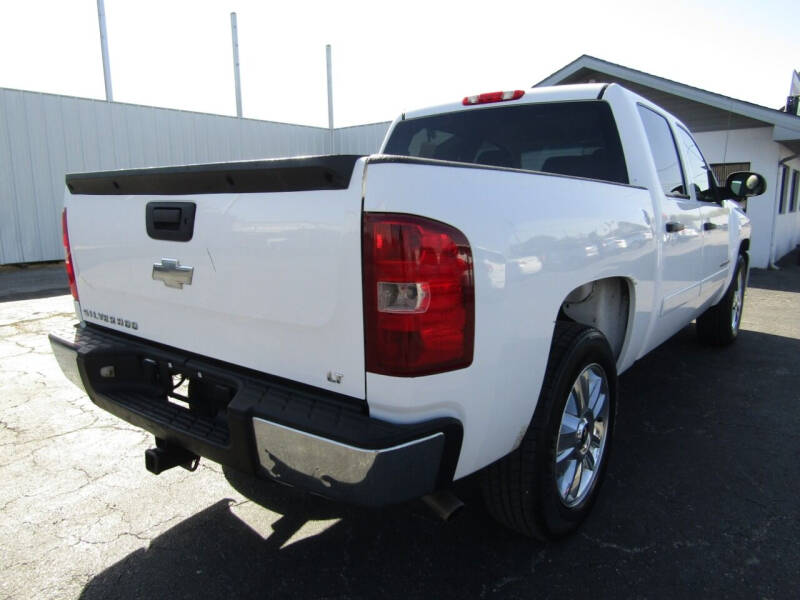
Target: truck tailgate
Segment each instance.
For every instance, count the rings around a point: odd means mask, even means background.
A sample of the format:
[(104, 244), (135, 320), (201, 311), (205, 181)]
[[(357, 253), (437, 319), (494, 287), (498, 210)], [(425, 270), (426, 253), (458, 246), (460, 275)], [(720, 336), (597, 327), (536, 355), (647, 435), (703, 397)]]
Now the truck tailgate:
[[(68, 176), (65, 204), (83, 320), (187, 351), (362, 399), (365, 395), (361, 257), (361, 218), (363, 159), (353, 156), (330, 156), (142, 170)], [(176, 219), (189, 219), (194, 204), (194, 218), (190, 239), (178, 242)]]

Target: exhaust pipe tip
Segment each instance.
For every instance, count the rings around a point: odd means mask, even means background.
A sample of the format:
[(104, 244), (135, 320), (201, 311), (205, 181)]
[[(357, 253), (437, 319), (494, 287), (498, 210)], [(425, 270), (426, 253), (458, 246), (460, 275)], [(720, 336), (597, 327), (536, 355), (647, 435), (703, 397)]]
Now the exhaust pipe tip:
[(440, 490), (428, 495), (422, 497), (423, 502), (443, 521), (448, 521), (459, 513), (464, 506), (463, 502), (449, 490)]

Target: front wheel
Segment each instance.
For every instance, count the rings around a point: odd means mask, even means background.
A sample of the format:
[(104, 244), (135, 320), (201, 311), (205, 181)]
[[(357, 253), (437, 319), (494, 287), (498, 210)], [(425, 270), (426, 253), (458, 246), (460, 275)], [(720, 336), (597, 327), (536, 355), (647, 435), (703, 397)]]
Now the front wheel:
[(545, 377), (534, 417), (519, 447), (511, 453), (485, 470), (482, 479), (482, 487), (487, 507), (494, 518), (506, 526), (523, 534), (541, 539), (554, 539), (573, 532), (587, 516), (596, 497), (607, 466), (614, 423), (617, 392), (617, 378), (614, 358), (606, 338), (596, 329), (576, 323), (557, 323)]
[(739, 254), (731, 283), (725, 294), (719, 302), (705, 311), (696, 321), (698, 338), (703, 342), (710, 345), (725, 345), (730, 344), (737, 338), (741, 321), (746, 283), (746, 262), (743, 256)]

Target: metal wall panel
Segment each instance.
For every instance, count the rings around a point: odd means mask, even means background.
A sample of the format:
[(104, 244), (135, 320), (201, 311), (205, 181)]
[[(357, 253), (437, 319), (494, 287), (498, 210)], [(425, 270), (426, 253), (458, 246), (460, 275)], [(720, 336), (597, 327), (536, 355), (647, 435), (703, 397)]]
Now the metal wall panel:
[[(0, 264), (63, 259), (60, 225), (65, 173), (129, 168), (329, 153), (330, 133), (324, 128), (296, 125), (190, 112), (0, 88)], [(334, 133), (334, 153), (370, 154), (377, 151), (389, 126), (389, 122), (337, 129)]]
[[(17, 202), (15, 209), (17, 218), (16, 243), (17, 252), (22, 256), (41, 256), (38, 240), (38, 224), (39, 212), (33, 184), (33, 170), (31, 162), (30, 136), (28, 128), (25, 98), (22, 93), (11, 93), (5, 99), (5, 108), (7, 112), (5, 121), (8, 131), (8, 138), (12, 155), (9, 165), (12, 169), (11, 175), (16, 197), (27, 199), (24, 203)], [(38, 126), (34, 121), (33, 126)]]
[(57, 260), (63, 257), (60, 235), (60, 213), (63, 202), (64, 174), (74, 172), (299, 155), (326, 153), (329, 136), (327, 129), (229, 117), (0, 88), (0, 264)]
[(9, 94), (0, 94), (0, 264), (11, 261), (4, 261), (5, 257), (21, 256), (22, 252), (19, 242), (19, 220), (17, 211), (16, 192), (14, 181), (14, 158), (11, 151), (11, 138), (8, 123), (8, 116)]
[(342, 128), (335, 130), (334, 144), (336, 153), (345, 154), (368, 154), (377, 153), (379, 149), (391, 123), (389, 122), (378, 123)]

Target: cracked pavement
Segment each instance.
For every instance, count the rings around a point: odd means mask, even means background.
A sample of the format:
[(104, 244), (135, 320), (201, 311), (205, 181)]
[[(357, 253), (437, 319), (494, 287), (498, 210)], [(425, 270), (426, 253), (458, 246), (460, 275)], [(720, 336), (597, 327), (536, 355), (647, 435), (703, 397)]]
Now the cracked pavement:
[(800, 536), (800, 463), (794, 458), (800, 435), (800, 268), (786, 263), (780, 272), (753, 271), (740, 339), (732, 348), (712, 349), (698, 345), (691, 325), (624, 374), (615, 445), (604, 489), (592, 515), (575, 536), (548, 546), (510, 534), (490, 521), (473, 479), (457, 483), (456, 492), (468, 503), (460, 516), (448, 523), (438, 522), (420, 501), (374, 511), (343, 506), (232, 472), (204, 459), (196, 473), (174, 468), (157, 477), (144, 470), (143, 451), (153, 444), (150, 436), (98, 409), (61, 374), (45, 336), (75, 322), (69, 295), (0, 303), (0, 598), (212, 597), (251, 596), (318, 598), (425, 598), (672, 597), (676, 595), (777, 598), (795, 597), (800, 589), (797, 540)]

